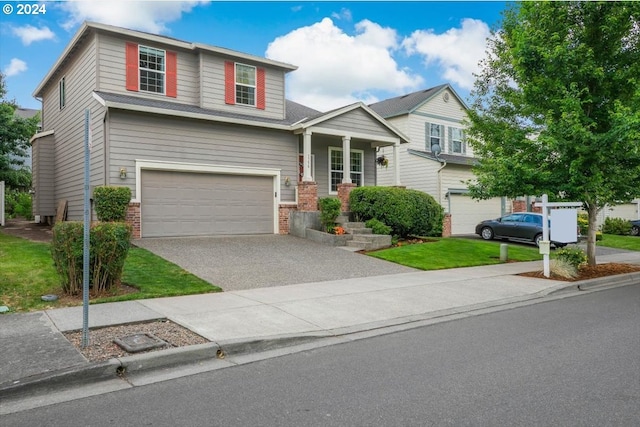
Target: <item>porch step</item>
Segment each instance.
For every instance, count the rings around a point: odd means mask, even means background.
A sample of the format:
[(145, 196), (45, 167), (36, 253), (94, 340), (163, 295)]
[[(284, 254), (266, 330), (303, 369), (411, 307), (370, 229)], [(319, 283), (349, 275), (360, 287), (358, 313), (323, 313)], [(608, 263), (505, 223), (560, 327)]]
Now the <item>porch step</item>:
[(354, 234), (372, 234), (372, 229), (368, 228), (365, 227), (364, 223), (358, 222), (347, 222), (342, 224), (343, 227), (347, 233)]
[(352, 240), (347, 241), (347, 246), (352, 247), (358, 247), (364, 250), (374, 250), (379, 249), (386, 248), (391, 246), (391, 235), (364, 234), (354, 234)]

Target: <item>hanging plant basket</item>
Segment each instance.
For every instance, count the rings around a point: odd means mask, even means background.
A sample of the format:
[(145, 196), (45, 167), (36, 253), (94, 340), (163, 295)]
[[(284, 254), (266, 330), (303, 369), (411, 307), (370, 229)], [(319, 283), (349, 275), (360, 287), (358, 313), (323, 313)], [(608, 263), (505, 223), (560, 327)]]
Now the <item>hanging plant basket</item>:
[(386, 168), (388, 167), (389, 161), (384, 155), (383, 155), (376, 157), (376, 162), (379, 166), (383, 166)]

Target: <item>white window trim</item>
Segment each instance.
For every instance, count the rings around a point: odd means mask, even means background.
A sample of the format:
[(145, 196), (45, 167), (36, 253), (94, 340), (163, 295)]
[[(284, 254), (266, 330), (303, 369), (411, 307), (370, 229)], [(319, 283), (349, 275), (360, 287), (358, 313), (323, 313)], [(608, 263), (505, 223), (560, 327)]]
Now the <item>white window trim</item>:
[[(157, 95), (166, 95), (166, 88), (167, 80), (166, 76), (167, 60), (166, 50), (156, 48), (149, 46), (139, 44), (138, 47), (138, 87), (140, 92), (145, 93)], [(147, 68), (140, 67), (140, 48), (142, 47), (155, 50), (163, 52), (164, 71), (160, 71)], [(149, 72), (158, 73), (163, 75), (163, 85), (162, 92), (156, 92), (142, 89), (142, 70), (149, 71)]]
[[(328, 149), (328, 193), (331, 195), (338, 195), (337, 191), (332, 191), (331, 186), (331, 175), (332, 171), (331, 166), (331, 151), (338, 151), (342, 152), (343, 151), (342, 147), (334, 147), (330, 146)], [(365, 179), (364, 170), (364, 162), (365, 158), (364, 154), (364, 150), (356, 149), (351, 149), (350, 152), (353, 153), (360, 153), (362, 157), (361, 165), (362, 169), (360, 172), (362, 186), (364, 186)]]
[[(257, 90), (258, 92), (257, 83), (257, 67), (250, 65), (242, 63), (236, 62), (234, 65), (234, 93), (235, 105), (250, 107), (257, 107)], [(238, 83), (237, 76), (237, 66), (239, 65), (246, 67), (253, 68), (254, 72), (254, 79), (255, 85), (250, 85), (242, 83)], [(237, 93), (237, 86), (252, 88), (254, 89), (253, 104), (249, 104), (238, 102)]]
[(61, 110), (65, 108), (66, 104), (66, 76), (64, 76), (60, 79), (59, 84), (59, 109)]
[(432, 142), (432, 135), (432, 126), (439, 126), (440, 134), (438, 138), (438, 143), (440, 147), (440, 152), (444, 153), (446, 149), (445, 144), (445, 138), (446, 130), (444, 125), (440, 123), (432, 122), (426, 122), (428, 125), (428, 131), (426, 141), (427, 139), (428, 146), (426, 147), (427, 151), (432, 152), (433, 143)]

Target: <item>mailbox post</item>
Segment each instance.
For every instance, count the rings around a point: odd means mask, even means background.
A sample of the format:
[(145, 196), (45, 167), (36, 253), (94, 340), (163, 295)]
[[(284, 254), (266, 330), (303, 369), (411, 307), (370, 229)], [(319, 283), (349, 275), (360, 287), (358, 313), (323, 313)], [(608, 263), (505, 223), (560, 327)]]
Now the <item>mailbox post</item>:
[[(550, 277), (550, 265), (549, 260), (551, 239), (549, 235), (554, 234), (554, 241), (560, 243), (572, 243), (577, 241), (577, 208), (582, 206), (582, 202), (555, 202), (549, 203), (547, 194), (542, 194), (542, 203), (535, 203), (534, 206), (542, 208), (543, 218), (543, 239), (539, 245), (539, 253), (543, 255), (543, 272), (545, 277)], [(555, 220), (551, 222), (551, 231), (549, 225), (549, 216)]]

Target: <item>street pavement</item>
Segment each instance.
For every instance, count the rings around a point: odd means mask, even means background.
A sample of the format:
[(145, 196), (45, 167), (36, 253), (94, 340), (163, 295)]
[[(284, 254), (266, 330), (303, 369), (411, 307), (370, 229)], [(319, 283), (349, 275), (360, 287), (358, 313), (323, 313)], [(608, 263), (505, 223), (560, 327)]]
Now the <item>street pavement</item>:
[[(581, 282), (565, 282), (520, 276), (519, 273), (542, 270), (542, 261), (431, 271), (419, 271), (223, 292), (210, 294), (141, 300), (93, 305), (89, 306), (89, 326), (93, 328), (166, 318), (189, 329), (210, 340), (211, 344), (185, 347), (135, 355), (96, 364), (86, 361), (61, 334), (66, 331), (82, 329), (82, 307), (62, 308), (23, 314), (0, 315), (0, 337), (2, 344), (0, 355), (0, 414), (3, 413), (3, 398), (29, 392), (34, 387), (116, 375), (124, 366), (127, 370), (159, 368), (228, 354), (239, 354), (325, 338), (342, 337), (352, 334), (373, 333), (401, 325), (417, 325), (430, 319), (472, 316), (495, 307), (536, 299), (571, 288), (640, 283), (640, 273), (636, 273)], [(640, 263), (640, 252), (620, 252), (598, 257), (598, 262)]]

